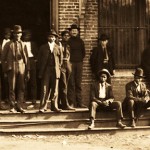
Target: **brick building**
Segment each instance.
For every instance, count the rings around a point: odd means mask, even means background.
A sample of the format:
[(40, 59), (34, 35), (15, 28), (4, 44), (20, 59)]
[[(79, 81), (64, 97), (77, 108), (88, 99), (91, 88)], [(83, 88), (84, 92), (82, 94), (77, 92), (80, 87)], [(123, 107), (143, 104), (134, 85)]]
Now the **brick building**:
[(122, 101), (125, 95), (124, 86), (128, 81), (132, 79), (132, 72), (134, 68), (140, 64), (141, 53), (146, 45), (147, 39), (149, 38), (150, 20), (149, 22), (150, 10), (149, 8), (150, 4), (150, 0), (120, 0), (122, 1), (114, 0), (25, 0), (27, 1), (21, 0), (0, 0), (0, 20), (1, 18), (0, 26), (0, 30), (7, 26), (11, 27), (15, 24), (19, 24), (23, 26), (23, 28), (29, 28), (33, 31), (34, 35), (34, 39), (38, 42), (39, 45), (45, 41), (44, 37), (46, 32), (51, 28), (55, 28), (58, 33), (67, 28), (73, 23), (77, 23), (81, 27), (80, 37), (84, 40), (86, 49), (86, 56), (84, 60), (84, 66), (82, 86), (83, 92), (83, 100), (86, 105), (89, 101), (90, 91), (90, 84), (93, 79), (89, 62), (89, 58), (93, 47), (97, 45), (97, 39), (98, 35), (105, 32), (110, 36), (110, 43), (114, 46), (115, 50), (115, 57), (117, 69), (116, 70), (116, 76), (113, 78), (114, 94), (117, 99)]

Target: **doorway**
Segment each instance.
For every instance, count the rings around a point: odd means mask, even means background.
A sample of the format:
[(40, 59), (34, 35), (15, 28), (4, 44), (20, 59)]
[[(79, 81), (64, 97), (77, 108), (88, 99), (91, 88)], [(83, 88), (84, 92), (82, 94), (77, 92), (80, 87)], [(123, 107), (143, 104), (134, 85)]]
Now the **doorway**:
[(33, 40), (36, 41), (39, 46), (45, 42), (45, 34), (49, 31), (51, 22), (51, 14), (50, 16), (51, 8), (51, 1), (49, 0), (0, 0), (0, 29), (1, 33), (4, 28), (7, 27), (13, 28), (13, 25), (18, 24), (22, 26), (23, 30), (25, 29), (29, 29), (32, 31), (33, 35)]

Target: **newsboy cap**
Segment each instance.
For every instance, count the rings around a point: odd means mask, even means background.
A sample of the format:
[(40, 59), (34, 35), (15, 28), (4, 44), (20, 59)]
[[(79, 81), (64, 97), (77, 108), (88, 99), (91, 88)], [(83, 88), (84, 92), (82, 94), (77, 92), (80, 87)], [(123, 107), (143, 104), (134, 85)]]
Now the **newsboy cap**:
[(53, 28), (50, 32), (48, 32), (47, 36), (54, 35), (55, 37), (59, 37), (59, 36)]
[(106, 74), (108, 79), (109, 77), (110, 79), (111, 75), (107, 69), (103, 69), (99, 71), (98, 72), (98, 76), (100, 76), (102, 74)]

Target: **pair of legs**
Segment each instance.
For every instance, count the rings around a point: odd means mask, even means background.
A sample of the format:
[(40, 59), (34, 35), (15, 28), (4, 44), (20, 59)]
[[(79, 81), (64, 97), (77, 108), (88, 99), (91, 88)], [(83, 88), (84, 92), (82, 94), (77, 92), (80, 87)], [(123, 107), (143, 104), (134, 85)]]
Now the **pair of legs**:
[(140, 116), (142, 112), (143, 111), (147, 108), (150, 107), (150, 101), (146, 102), (148, 103), (141, 101), (135, 101), (131, 99), (128, 101), (128, 107), (129, 113), (131, 120), (131, 127), (135, 127), (136, 126), (135, 119), (138, 119)]
[(83, 62), (72, 62), (72, 72), (70, 76), (68, 91), (68, 96), (69, 104), (72, 106), (73, 105), (77, 107), (84, 107), (86, 106), (82, 104), (82, 87), (81, 89), (82, 76), (83, 66)]
[[(16, 109), (22, 113), (24, 112), (23, 105), (25, 90), (25, 65), (22, 61), (22, 63), (14, 62), (14, 65), (12, 70), (8, 71), (8, 77), (9, 89), (9, 93), (10, 107), (10, 111), (14, 112)], [(17, 90), (17, 94), (16, 96), (16, 92)], [(17, 104), (17, 108), (16, 106)]]
[[(112, 110), (115, 109), (116, 111), (117, 125), (116, 126), (123, 128), (126, 126), (122, 124), (121, 121), (121, 120), (123, 117), (122, 107), (121, 102), (117, 101), (115, 101), (111, 103), (110, 102), (109, 106), (106, 107)], [(98, 108), (101, 109), (105, 107), (101, 104), (95, 103), (97, 102), (92, 101), (90, 109), (90, 114), (91, 126), (90, 124), (89, 128), (93, 128), (94, 126), (94, 121), (96, 117), (96, 111)]]

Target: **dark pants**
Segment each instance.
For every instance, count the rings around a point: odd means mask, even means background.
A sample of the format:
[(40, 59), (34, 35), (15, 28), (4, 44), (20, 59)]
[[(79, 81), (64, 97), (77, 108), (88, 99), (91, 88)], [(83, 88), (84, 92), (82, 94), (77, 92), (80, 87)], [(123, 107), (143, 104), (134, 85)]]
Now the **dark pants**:
[(83, 64), (82, 62), (76, 63), (73, 62), (72, 65), (72, 71), (69, 82), (68, 89), (68, 96), (69, 104), (72, 105), (77, 105), (77, 106), (81, 104), (82, 102), (82, 94), (81, 96), (82, 92), (81, 94), (82, 91), (81, 86), (82, 78)]
[(37, 98), (37, 85), (36, 70), (36, 63), (34, 59), (35, 58), (31, 58), (29, 59), (30, 61), (30, 78), (28, 82), (27, 80), (26, 98), (28, 98), (32, 100), (32, 103), (35, 103)]
[[(9, 93), (10, 107), (13, 108), (15, 107), (15, 103), (17, 99), (17, 106), (18, 108), (22, 108), (23, 103), (24, 99), (25, 89), (25, 65), (21, 60), (18, 64), (18, 62), (14, 62), (13, 65), (13, 69), (9, 71), (8, 72), (8, 77), (9, 89)], [(16, 95), (17, 92), (17, 97)]]
[(9, 95), (8, 97), (9, 93), (8, 95), (9, 92), (8, 89), (9, 91), (8, 86), (8, 78), (7, 73), (4, 73), (2, 67), (1, 63), (0, 65), (0, 100), (5, 100), (3, 101), (7, 102)]
[(144, 110), (149, 107), (150, 107), (150, 101), (147, 102), (147, 103), (140, 101), (135, 101), (131, 99), (131, 100), (128, 101), (128, 108), (131, 119), (135, 119), (135, 115), (137, 119), (138, 118), (139, 118), (143, 110)]
[(59, 79), (56, 79), (55, 68), (56, 67), (47, 67), (44, 73), (44, 75), (42, 80), (41, 93), (40, 109), (45, 109), (46, 111), (47, 107), (47, 104), (49, 99), (51, 99), (55, 106), (58, 107), (57, 104), (58, 106), (58, 95), (55, 99), (55, 101), (53, 101), (54, 97), (54, 92), (56, 83), (57, 82), (55, 81)]
[(70, 77), (71, 71), (71, 65), (70, 63), (65, 61), (64, 63), (63, 61), (63, 65), (60, 78), (59, 81), (59, 103), (63, 109), (64, 108), (65, 108), (69, 105), (67, 96), (68, 82)]
[[(107, 109), (112, 109), (110, 110), (116, 109), (116, 116), (117, 120), (119, 120), (123, 118), (122, 107), (121, 102), (117, 101), (115, 101), (109, 104), (111, 105), (107, 106), (107, 107)], [(93, 101), (91, 104), (90, 113), (90, 117), (91, 119), (95, 119), (96, 115), (96, 110), (99, 109), (101, 110), (102, 109), (106, 108), (106, 107), (102, 106), (104, 105), (99, 105), (99, 104)]]

